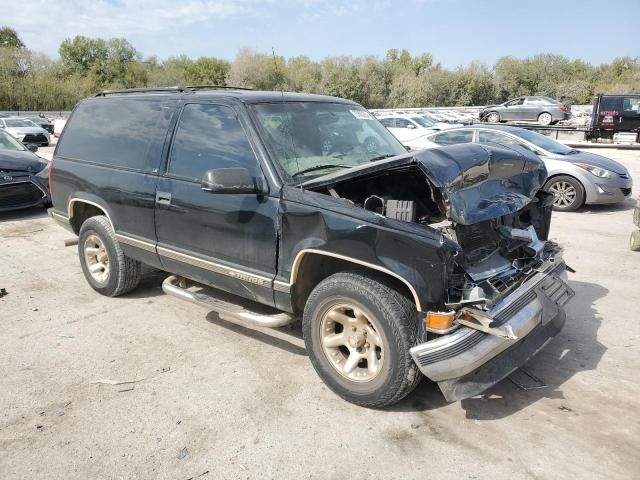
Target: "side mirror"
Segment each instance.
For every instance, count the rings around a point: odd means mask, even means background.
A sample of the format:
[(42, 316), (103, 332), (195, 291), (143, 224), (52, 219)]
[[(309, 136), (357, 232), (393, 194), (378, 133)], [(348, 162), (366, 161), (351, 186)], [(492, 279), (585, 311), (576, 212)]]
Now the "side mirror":
[(407, 127), (409, 129), (414, 129), (416, 128), (415, 125), (411, 124), (408, 124)]
[(35, 144), (29, 144), (25, 146), (29, 151), (34, 152), (34, 153), (38, 151), (38, 146)]
[(204, 174), (201, 185), (202, 190), (220, 194), (254, 194), (263, 195), (269, 192), (263, 182), (257, 179), (245, 168), (220, 168), (206, 171)]

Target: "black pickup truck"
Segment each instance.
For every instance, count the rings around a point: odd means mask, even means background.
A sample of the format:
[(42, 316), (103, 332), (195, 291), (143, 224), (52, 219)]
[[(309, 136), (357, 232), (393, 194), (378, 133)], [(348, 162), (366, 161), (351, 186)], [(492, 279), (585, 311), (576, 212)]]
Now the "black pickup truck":
[(398, 402), (416, 386), (423, 374), (438, 383), (446, 399), (454, 401), (484, 392), (538, 352), (564, 325), (563, 305), (574, 295), (564, 278), (566, 269), (559, 246), (547, 240), (554, 197), (540, 189), (547, 175), (542, 161), (525, 150), (467, 144), (410, 153), (361, 105), (338, 98), (301, 94), (187, 87), (104, 92), (78, 103), (58, 143), (49, 174), (53, 205), (49, 215), (79, 236), (79, 258), (88, 283), (99, 293), (115, 297), (136, 288), (145, 264), (171, 273), (163, 284), (164, 292), (215, 310), (223, 318), (275, 328), (300, 320), (309, 359), (324, 382), (344, 399), (363, 406), (382, 407)]

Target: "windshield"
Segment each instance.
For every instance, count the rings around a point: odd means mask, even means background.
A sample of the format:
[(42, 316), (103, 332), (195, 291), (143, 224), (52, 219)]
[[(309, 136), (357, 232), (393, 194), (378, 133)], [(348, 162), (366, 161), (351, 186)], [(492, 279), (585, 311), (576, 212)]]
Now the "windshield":
[(513, 133), (523, 139), (526, 140), (540, 148), (554, 154), (566, 155), (574, 152), (575, 150), (544, 135), (531, 131), (523, 129)]
[(10, 150), (15, 151), (22, 151), (26, 150), (23, 144), (16, 139), (10, 135), (4, 132), (0, 131), (0, 149)]
[(411, 120), (415, 122), (421, 126), (422, 127), (427, 128), (431, 128), (435, 125), (432, 122), (423, 117), (411, 117)]
[(376, 160), (407, 153), (402, 144), (364, 108), (350, 104), (311, 102), (280, 102), (282, 103), (259, 104), (250, 106), (262, 135), (264, 143), (278, 166), (289, 178), (298, 182)]
[(22, 119), (6, 119), (4, 121), (7, 127), (12, 128), (32, 127), (37, 126), (32, 122), (30, 120)]

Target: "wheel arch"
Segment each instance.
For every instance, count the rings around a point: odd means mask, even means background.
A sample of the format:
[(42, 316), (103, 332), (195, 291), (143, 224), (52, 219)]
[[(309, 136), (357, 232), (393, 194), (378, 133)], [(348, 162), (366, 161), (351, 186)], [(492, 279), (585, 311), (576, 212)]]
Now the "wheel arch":
[(115, 233), (115, 229), (111, 218), (105, 206), (96, 201), (78, 197), (69, 198), (67, 209), (69, 222), (75, 234), (79, 234), (80, 229), (82, 225), (88, 218), (99, 215), (105, 215)]
[(342, 255), (315, 249), (305, 249), (298, 252), (293, 262), (290, 279), (290, 284), (293, 306), (302, 310), (311, 291), (323, 280), (333, 274), (345, 271), (358, 270), (371, 273), (378, 277), (382, 277), (413, 302), (418, 312), (422, 307), (420, 299), (414, 286), (402, 276), (385, 267)]

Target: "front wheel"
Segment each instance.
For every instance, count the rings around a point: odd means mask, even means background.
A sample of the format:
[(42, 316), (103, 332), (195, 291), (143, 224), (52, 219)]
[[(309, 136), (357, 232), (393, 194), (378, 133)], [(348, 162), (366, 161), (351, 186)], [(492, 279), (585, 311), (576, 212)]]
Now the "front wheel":
[(416, 342), (418, 320), (415, 307), (411, 301), (381, 279), (374, 279), (361, 273), (338, 273), (322, 281), (312, 292), (305, 306), (303, 320), (303, 331), (306, 348), (313, 366), (320, 377), (329, 388), (347, 401), (361, 406), (379, 408), (394, 404), (410, 393), (418, 384), (422, 376), (410, 355), (409, 350)]
[(545, 185), (544, 190), (554, 195), (554, 210), (567, 212), (576, 210), (583, 205), (585, 198), (585, 192), (583, 187), (579, 181), (572, 177), (564, 175), (560, 175), (552, 178)]

